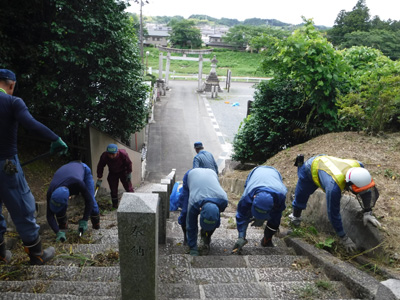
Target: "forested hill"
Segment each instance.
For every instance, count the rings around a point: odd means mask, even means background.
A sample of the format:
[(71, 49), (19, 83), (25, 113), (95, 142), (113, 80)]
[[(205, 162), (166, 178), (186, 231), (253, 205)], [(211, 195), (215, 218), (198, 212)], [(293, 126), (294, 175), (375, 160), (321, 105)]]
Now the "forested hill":
[[(212, 22), (218, 25), (223, 25), (231, 27), (238, 25), (246, 25), (257, 26), (264, 25), (282, 27), (286, 27), (299, 26), (303, 24), (293, 24), (285, 23), (275, 19), (265, 19), (255, 18), (245, 19), (244, 21), (240, 21), (236, 19), (222, 18), (220, 19), (211, 17), (207, 15), (200, 15), (194, 14), (190, 15), (188, 19), (198, 20), (201, 21)], [(167, 24), (172, 19), (185, 19), (180, 16), (171, 16), (173, 17), (165, 16), (157, 16), (155, 17), (151, 17), (152, 21), (158, 23), (163, 24)], [(316, 25), (314, 26), (320, 29), (329, 29), (325, 26)]]

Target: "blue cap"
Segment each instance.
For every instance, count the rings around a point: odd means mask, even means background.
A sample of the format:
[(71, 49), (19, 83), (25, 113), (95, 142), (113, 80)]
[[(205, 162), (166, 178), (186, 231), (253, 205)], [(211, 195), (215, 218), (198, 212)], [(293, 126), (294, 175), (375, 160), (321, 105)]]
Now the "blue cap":
[(0, 69), (0, 79), (6, 79), (14, 81), (16, 81), (16, 77), (14, 73), (11, 71), (7, 69)]
[(266, 192), (261, 192), (257, 194), (256, 194), (251, 208), (252, 214), (256, 219), (263, 220), (269, 219), (269, 214), (274, 204), (272, 195), (270, 193)]
[(214, 230), (218, 225), (219, 227), (220, 219), (220, 213), (219, 208), (215, 203), (207, 202), (202, 207), (200, 215), (200, 224), (202, 229), (206, 231), (210, 231)]
[(203, 148), (203, 146), (202, 142), (195, 142), (194, 145), (195, 150), (196, 149), (201, 148)]
[(51, 196), (50, 203), (50, 209), (53, 213), (57, 213), (63, 210), (67, 205), (68, 199), (70, 194), (69, 193), (69, 189), (65, 187), (60, 187), (53, 191), (53, 192)]
[(116, 144), (109, 144), (107, 147), (107, 152), (110, 153), (114, 154), (118, 152), (118, 148)]

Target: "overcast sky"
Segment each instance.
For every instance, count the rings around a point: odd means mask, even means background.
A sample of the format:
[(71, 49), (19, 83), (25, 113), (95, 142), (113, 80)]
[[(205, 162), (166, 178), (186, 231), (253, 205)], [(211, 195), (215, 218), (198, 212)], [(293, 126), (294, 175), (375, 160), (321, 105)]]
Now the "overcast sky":
[[(199, 14), (206, 15), (219, 19), (223, 17), (242, 21), (250, 18), (273, 19), (292, 24), (298, 24), (302, 22), (301, 16), (305, 16), (307, 19), (313, 18), (315, 25), (323, 25), (332, 27), (336, 18), (341, 10), (351, 11), (356, 4), (357, 0), (254, 0), (247, 0), (243, 1), (239, 0), (146, 0), (150, 3), (148, 4), (143, 0), (144, 5), (142, 9), (142, 14), (146, 16), (174, 16), (178, 15), (187, 18), (193, 14)], [(381, 20), (400, 20), (400, 0), (366, 0), (366, 4), (369, 9), (371, 17), (378, 15)], [(140, 14), (140, 5), (130, 1), (131, 5), (128, 9), (129, 12)]]

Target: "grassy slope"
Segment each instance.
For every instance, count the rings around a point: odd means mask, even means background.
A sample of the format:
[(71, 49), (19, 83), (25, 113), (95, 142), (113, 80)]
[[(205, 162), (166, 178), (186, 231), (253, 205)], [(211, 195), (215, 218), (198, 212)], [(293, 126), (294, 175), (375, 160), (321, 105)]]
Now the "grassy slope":
[[(202, 56), (211, 60), (215, 54), (218, 61), (217, 66), (217, 74), (220, 76), (225, 76), (229, 68), (232, 72), (232, 76), (251, 77), (266, 77), (266, 75), (258, 70), (262, 59), (262, 54), (225, 50), (215, 49), (212, 54)], [(199, 65), (197, 61), (189, 61), (171, 60), (170, 69), (170, 73), (176, 75), (198, 74)], [(148, 63), (148, 67), (150, 67), (154, 70), (158, 70), (159, 64), (159, 49), (149, 47), (144, 49), (144, 53), (149, 50)], [(205, 61), (203, 64), (203, 74), (208, 74), (211, 69), (211, 63)], [(188, 57), (199, 57), (196, 55), (188, 55)], [(163, 63), (164, 69), (166, 64), (165, 59)], [(177, 57), (179, 54), (170, 54)], [(165, 51), (163, 56), (166, 56)], [(146, 57), (144, 62), (146, 64)]]

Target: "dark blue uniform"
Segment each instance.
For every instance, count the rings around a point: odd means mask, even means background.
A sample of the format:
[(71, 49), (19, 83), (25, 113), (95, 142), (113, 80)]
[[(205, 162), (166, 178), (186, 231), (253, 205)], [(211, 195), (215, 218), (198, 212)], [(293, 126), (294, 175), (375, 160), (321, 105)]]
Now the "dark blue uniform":
[[(0, 243), (3, 239), (3, 236), (6, 230), (6, 223), (2, 214), (2, 204), (4, 203), (11, 217), (22, 240), (26, 245), (31, 243), (37, 239), (39, 235), (39, 227), (34, 216), (35, 208), (35, 200), (26, 181), (23, 171), (20, 165), (17, 153), (17, 138), (18, 124), (20, 124), (34, 134), (51, 141), (56, 141), (59, 137), (48, 128), (33, 118), (23, 100), (0, 91), (0, 189)], [(8, 161), (15, 166), (17, 172), (7, 172), (3, 169), (7, 159)]]
[[(99, 209), (96, 201), (94, 197), (94, 180), (90, 168), (85, 164), (81, 162), (71, 162), (61, 167), (56, 171), (47, 191), (47, 219), (50, 226), (56, 234), (59, 230), (59, 227), (53, 213), (50, 208), (50, 201), (52, 193), (59, 187), (66, 187), (69, 191), (69, 195), (77, 195), (80, 193), (83, 197), (85, 201), (85, 209), (82, 219), (87, 221), (90, 215), (95, 216), (99, 215)], [(67, 206), (56, 215), (60, 217), (66, 215)]]

